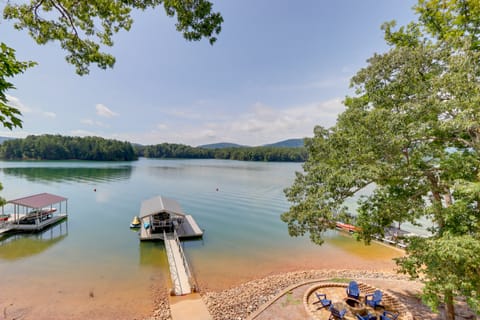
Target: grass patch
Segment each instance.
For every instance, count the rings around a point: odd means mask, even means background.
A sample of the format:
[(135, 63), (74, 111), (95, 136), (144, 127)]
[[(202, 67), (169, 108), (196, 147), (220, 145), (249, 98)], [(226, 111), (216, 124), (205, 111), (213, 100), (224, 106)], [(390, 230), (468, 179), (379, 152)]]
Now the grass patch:
[(302, 303), (303, 302), (299, 299), (297, 299), (293, 298), (292, 292), (288, 292), (286, 295), (286, 298), (284, 302), (282, 302), (282, 306), (285, 307), (289, 305), (297, 305)]

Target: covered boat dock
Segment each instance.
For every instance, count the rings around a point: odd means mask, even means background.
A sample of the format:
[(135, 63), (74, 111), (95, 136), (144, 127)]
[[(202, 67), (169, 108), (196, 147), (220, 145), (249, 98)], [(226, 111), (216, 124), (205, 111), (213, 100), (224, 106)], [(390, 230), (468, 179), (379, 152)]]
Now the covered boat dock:
[(142, 202), (139, 216), (141, 221), (140, 232), (140, 240), (163, 240), (165, 245), (171, 278), (173, 287), (172, 294), (179, 295), (184, 295), (189, 294), (195, 291), (197, 286), (194, 278), (192, 274), (186, 257), (180, 242), (180, 238), (197, 238), (203, 236), (203, 232), (198, 226), (193, 217), (184, 213), (179, 204), (175, 200), (159, 196), (157, 196)]
[(13, 205), (13, 213), (5, 213), (5, 206), (2, 207), (2, 217), (6, 217), (0, 223), (0, 234), (11, 231), (39, 231), (64, 219), (68, 216), (68, 199), (64, 197), (48, 193), (41, 193), (25, 197), (7, 201), (6, 205)]
[(141, 221), (140, 240), (164, 240), (164, 232), (168, 234), (175, 231), (179, 238), (198, 238), (203, 236), (203, 232), (191, 215), (188, 215), (183, 211), (178, 202), (172, 199), (160, 196), (156, 196), (156, 197), (143, 201), (141, 205), (139, 217)]

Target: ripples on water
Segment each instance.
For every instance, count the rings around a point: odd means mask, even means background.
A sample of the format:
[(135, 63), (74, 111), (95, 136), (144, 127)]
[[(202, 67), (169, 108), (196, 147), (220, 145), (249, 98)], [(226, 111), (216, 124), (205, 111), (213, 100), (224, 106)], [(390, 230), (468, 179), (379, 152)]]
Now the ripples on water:
[[(332, 267), (339, 264), (377, 269), (393, 266), (389, 259), (399, 253), (381, 246), (365, 247), (350, 238), (339, 235), (335, 232), (326, 235), (327, 243), (321, 247), (311, 244), (307, 237), (289, 238), (286, 225), (280, 221), (280, 214), (289, 208), (282, 191), (293, 182), (295, 171), (301, 170), (301, 163), (261, 163), (215, 160), (161, 160), (141, 159), (135, 162), (112, 163), (71, 161), (1, 162), (0, 180), (4, 187), (3, 198), (11, 199), (42, 192), (58, 194), (69, 198), (68, 234), (58, 240), (36, 244), (39, 248), (35, 249), (33, 239), (11, 241), (7, 247), (0, 245), (0, 272), (7, 273), (20, 282), (24, 281), (23, 273), (33, 274), (41, 268), (43, 277), (52, 277), (59, 288), (64, 283), (72, 283), (72, 287), (123, 286), (133, 278), (138, 279), (130, 290), (142, 296), (148, 289), (152, 277), (167, 275), (167, 263), (162, 243), (140, 243), (136, 233), (127, 228), (133, 216), (138, 214), (141, 201), (158, 194), (177, 199), (187, 213), (192, 214), (206, 234), (202, 240), (184, 242), (185, 250), (200, 282), (214, 288), (225, 287), (256, 276), (293, 269)], [(7, 259), (16, 250), (38, 251), (21, 259)], [(34, 277), (28, 280), (32, 285), (40, 279)], [(24, 246), (21, 241), (31, 241), (31, 247)]]

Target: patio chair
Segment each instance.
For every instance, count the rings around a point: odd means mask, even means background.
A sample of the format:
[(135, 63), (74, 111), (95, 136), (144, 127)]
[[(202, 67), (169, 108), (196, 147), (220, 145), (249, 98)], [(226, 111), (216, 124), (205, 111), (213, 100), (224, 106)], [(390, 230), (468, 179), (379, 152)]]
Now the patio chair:
[(330, 320), (343, 320), (345, 319), (345, 315), (347, 312), (347, 310), (345, 309), (341, 310), (341, 311), (335, 308), (333, 304), (331, 304), (329, 310), (331, 313), (329, 318), (327, 319)]
[(364, 316), (357, 314), (354, 315), (356, 316), (358, 320), (377, 320), (377, 316), (376, 315), (372, 315), (369, 313), (366, 315), (362, 315)]
[(353, 281), (351, 281), (348, 286), (346, 290), (348, 297), (355, 298), (353, 299), (359, 300), (360, 295), (360, 291), (357, 282)]
[(365, 297), (365, 304), (368, 306), (370, 306), (375, 309), (378, 307), (381, 307), (382, 296), (383, 296), (382, 292), (379, 290), (375, 290), (373, 294), (366, 294)]
[(381, 316), (380, 314), (380, 320), (396, 320), (398, 318), (399, 314), (396, 314), (392, 312), (386, 311), (385, 310)]
[(321, 307), (318, 308), (318, 310), (324, 308), (325, 308), (331, 305), (331, 300), (327, 299), (326, 294), (322, 294), (315, 292), (316, 298), (317, 296), (318, 301), (314, 302), (313, 304), (321, 303)]

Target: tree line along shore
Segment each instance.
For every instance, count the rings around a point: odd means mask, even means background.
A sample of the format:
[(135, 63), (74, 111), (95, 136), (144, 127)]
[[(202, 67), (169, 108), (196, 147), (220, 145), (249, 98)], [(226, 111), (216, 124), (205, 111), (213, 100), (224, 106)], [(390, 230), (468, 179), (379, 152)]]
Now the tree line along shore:
[(140, 157), (168, 159), (219, 159), (251, 161), (304, 162), (308, 156), (305, 147), (279, 147), (275, 146), (215, 148), (215, 149), (196, 147), (180, 144), (165, 143), (154, 145), (139, 145), (128, 142), (98, 137), (75, 137), (56, 135), (31, 135), (21, 139), (5, 140), (0, 146), (0, 159), (5, 160), (80, 160), (103, 161), (131, 161), (136, 160)]

